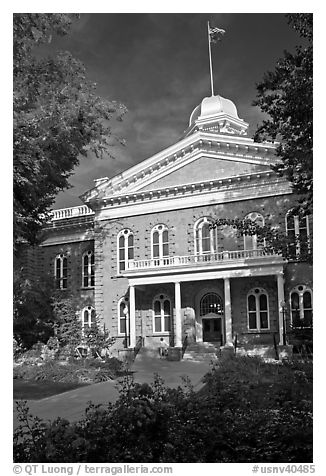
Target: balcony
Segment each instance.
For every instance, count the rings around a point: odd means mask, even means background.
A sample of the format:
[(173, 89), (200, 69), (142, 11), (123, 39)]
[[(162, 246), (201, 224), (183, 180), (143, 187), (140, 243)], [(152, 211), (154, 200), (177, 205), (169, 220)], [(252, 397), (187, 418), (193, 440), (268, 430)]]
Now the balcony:
[(126, 269), (122, 274), (136, 274), (150, 272), (165, 272), (171, 269), (189, 271), (192, 269), (208, 269), (238, 268), (262, 265), (279, 264), (283, 261), (283, 257), (277, 254), (269, 253), (261, 249), (247, 250), (228, 251), (182, 256), (169, 256), (169, 257), (129, 261)]
[(72, 218), (77, 218), (92, 215), (94, 215), (94, 211), (89, 208), (89, 207), (85, 205), (80, 205), (82, 206), (77, 206), (63, 209), (53, 210), (51, 214), (51, 221), (53, 222), (58, 220), (62, 220)]

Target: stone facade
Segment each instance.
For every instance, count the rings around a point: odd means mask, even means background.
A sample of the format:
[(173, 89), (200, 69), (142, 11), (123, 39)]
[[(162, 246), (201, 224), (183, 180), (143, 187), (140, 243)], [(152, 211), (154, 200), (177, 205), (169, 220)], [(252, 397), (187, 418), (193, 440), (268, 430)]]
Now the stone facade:
[[(104, 325), (122, 346), (134, 347), (137, 337), (142, 337), (146, 347), (157, 346), (162, 336), (170, 346), (180, 347), (187, 335), (188, 342), (218, 339), (223, 346), (232, 346), (236, 335), (239, 343), (247, 344), (272, 344), (275, 337), (280, 344), (284, 343), (282, 301), (288, 306), (285, 315), (287, 327), (291, 324), (290, 293), (295, 286), (303, 285), (312, 290), (312, 270), (309, 264), (296, 262), (288, 263), (281, 256), (265, 254), (254, 244), (248, 248), (243, 239), (232, 227), (225, 227), (213, 232), (207, 228), (200, 228), (206, 219), (243, 219), (251, 213), (261, 217), (266, 223), (285, 231), (287, 213), (297, 201), (286, 180), (275, 175), (270, 166), (276, 161), (275, 146), (269, 143), (257, 144), (244, 136), (247, 125), (239, 118), (217, 108), (215, 112), (213, 95), (209, 115), (197, 108), (192, 115), (188, 131), (180, 142), (111, 179), (96, 180), (95, 187), (83, 195), (84, 206), (55, 211), (39, 254), (40, 266), (43, 270), (55, 274), (55, 257), (61, 254), (67, 257), (67, 289), (80, 297), (80, 309), (91, 304)], [(94, 252), (95, 285), (84, 288), (82, 280), (82, 260), (86, 251)], [(153, 230), (160, 225), (168, 232), (168, 253), (162, 255), (163, 243), (157, 256), (154, 251)], [(132, 245), (119, 250), (119, 233), (132, 234)], [(232, 133), (222, 133), (215, 126), (220, 123), (227, 118)], [(249, 310), (248, 294), (257, 293), (251, 299), (261, 307)], [(255, 319), (262, 322), (255, 330), (248, 319)], [(169, 313), (162, 309), (168, 299), (170, 303)], [(119, 328), (119, 319), (125, 319), (125, 329)], [(237, 135), (235, 126), (241, 127), (241, 134)], [(123, 268), (118, 264), (122, 256), (124, 261)]]

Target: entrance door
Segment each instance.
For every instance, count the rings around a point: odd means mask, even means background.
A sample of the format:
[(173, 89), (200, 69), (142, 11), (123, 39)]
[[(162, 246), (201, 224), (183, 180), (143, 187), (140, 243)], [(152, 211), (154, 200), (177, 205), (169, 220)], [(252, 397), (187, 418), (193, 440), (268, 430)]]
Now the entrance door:
[(221, 328), (221, 319), (219, 318), (203, 318), (202, 320), (203, 332), (203, 342), (221, 342), (222, 329)]

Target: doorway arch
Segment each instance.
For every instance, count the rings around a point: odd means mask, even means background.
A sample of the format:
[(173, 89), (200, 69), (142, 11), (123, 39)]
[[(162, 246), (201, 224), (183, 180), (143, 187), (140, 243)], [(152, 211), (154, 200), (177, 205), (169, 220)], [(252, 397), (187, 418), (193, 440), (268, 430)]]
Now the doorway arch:
[(201, 292), (197, 297), (196, 316), (196, 342), (217, 342), (221, 343), (224, 339), (224, 303), (222, 297), (215, 290), (207, 289)]

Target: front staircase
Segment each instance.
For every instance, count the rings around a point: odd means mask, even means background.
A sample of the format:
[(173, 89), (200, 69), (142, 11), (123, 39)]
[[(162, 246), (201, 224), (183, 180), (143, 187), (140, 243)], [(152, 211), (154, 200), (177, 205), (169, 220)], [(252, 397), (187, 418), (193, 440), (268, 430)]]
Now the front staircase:
[(194, 343), (190, 343), (187, 347), (183, 356), (183, 360), (194, 361), (213, 361), (217, 360), (217, 359), (220, 354), (220, 344), (216, 342), (198, 342)]

